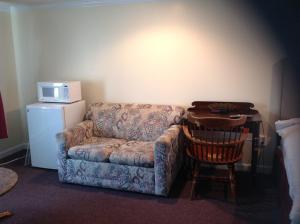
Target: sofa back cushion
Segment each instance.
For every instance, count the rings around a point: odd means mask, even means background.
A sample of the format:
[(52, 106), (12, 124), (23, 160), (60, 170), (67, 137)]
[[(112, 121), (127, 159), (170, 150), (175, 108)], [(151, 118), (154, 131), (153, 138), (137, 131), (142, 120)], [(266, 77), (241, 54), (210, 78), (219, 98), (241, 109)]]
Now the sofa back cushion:
[(170, 125), (180, 123), (184, 112), (184, 108), (176, 106), (168, 105), (138, 104), (107, 103), (97, 103), (91, 104), (86, 115), (86, 119), (92, 120), (94, 123), (94, 135), (99, 137), (120, 138), (130, 140), (153, 141), (161, 135), (165, 129), (169, 128)]

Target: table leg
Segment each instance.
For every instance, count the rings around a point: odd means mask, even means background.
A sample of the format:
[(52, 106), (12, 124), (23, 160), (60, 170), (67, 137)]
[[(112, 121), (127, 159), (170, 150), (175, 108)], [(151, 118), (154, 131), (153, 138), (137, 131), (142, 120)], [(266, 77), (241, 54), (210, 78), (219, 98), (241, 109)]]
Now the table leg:
[(258, 153), (259, 140), (260, 128), (260, 122), (253, 122), (252, 125), (252, 152), (251, 167), (251, 171), (252, 179), (253, 183), (255, 183), (257, 171), (257, 167)]

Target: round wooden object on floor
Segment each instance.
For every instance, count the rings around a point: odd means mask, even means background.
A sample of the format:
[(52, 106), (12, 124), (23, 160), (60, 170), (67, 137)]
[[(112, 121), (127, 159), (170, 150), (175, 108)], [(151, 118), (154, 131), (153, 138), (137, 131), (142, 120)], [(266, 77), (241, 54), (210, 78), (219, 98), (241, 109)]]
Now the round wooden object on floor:
[[(0, 196), (3, 195), (13, 188), (17, 182), (18, 178), (18, 176), (13, 170), (1, 167), (0, 168)], [(11, 216), (13, 214), (9, 211), (2, 211), (4, 212), (0, 212), (0, 218)]]
[(17, 182), (18, 178), (18, 176), (13, 170), (1, 167), (0, 168), (0, 196), (4, 194), (14, 187)]

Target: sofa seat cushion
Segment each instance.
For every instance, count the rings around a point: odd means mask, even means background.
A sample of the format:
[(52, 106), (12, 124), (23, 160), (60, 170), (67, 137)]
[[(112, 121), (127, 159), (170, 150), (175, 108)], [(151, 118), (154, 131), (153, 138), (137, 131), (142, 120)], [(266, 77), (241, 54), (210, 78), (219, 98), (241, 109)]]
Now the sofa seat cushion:
[(154, 142), (133, 141), (129, 141), (126, 143), (121, 145), (119, 149), (112, 152), (108, 160), (112, 163), (124, 165), (134, 166), (145, 167), (154, 167)]
[(110, 155), (114, 150), (118, 150), (120, 146), (126, 142), (126, 140), (122, 139), (107, 138), (93, 137), (89, 139), (87, 139), (84, 143), (84, 144), (71, 147), (68, 151), (68, 156), (73, 159), (90, 161), (95, 162), (103, 162), (108, 161)]

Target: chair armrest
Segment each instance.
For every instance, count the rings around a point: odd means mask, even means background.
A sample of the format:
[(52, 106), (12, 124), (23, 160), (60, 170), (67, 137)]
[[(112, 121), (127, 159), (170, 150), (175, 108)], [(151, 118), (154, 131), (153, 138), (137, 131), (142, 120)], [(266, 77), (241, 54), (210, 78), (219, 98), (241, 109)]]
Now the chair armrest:
[(209, 145), (224, 146), (229, 146), (239, 144), (243, 144), (247, 139), (249, 130), (246, 128), (244, 128), (243, 132), (242, 132), (240, 137), (238, 140), (234, 140), (234, 139), (230, 141), (228, 140), (225, 142), (213, 142), (205, 140), (198, 139), (194, 137), (192, 137), (189, 130), (187, 125), (183, 125), (183, 131), (186, 138), (190, 141), (197, 144)]
[(168, 129), (155, 141), (154, 158), (155, 182), (155, 194), (167, 196), (170, 190), (172, 183), (176, 176), (178, 171), (181, 166), (181, 161), (180, 161), (182, 153), (180, 149), (181, 139), (182, 134), (180, 134), (182, 130), (181, 125), (173, 125)]
[(92, 137), (93, 133), (93, 121), (89, 120), (86, 120), (82, 122), (70, 129), (66, 129), (63, 133), (63, 135), (65, 142), (66, 149), (68, 149), (73, 146), (81, 144), (86, 138), (88, 138)]

